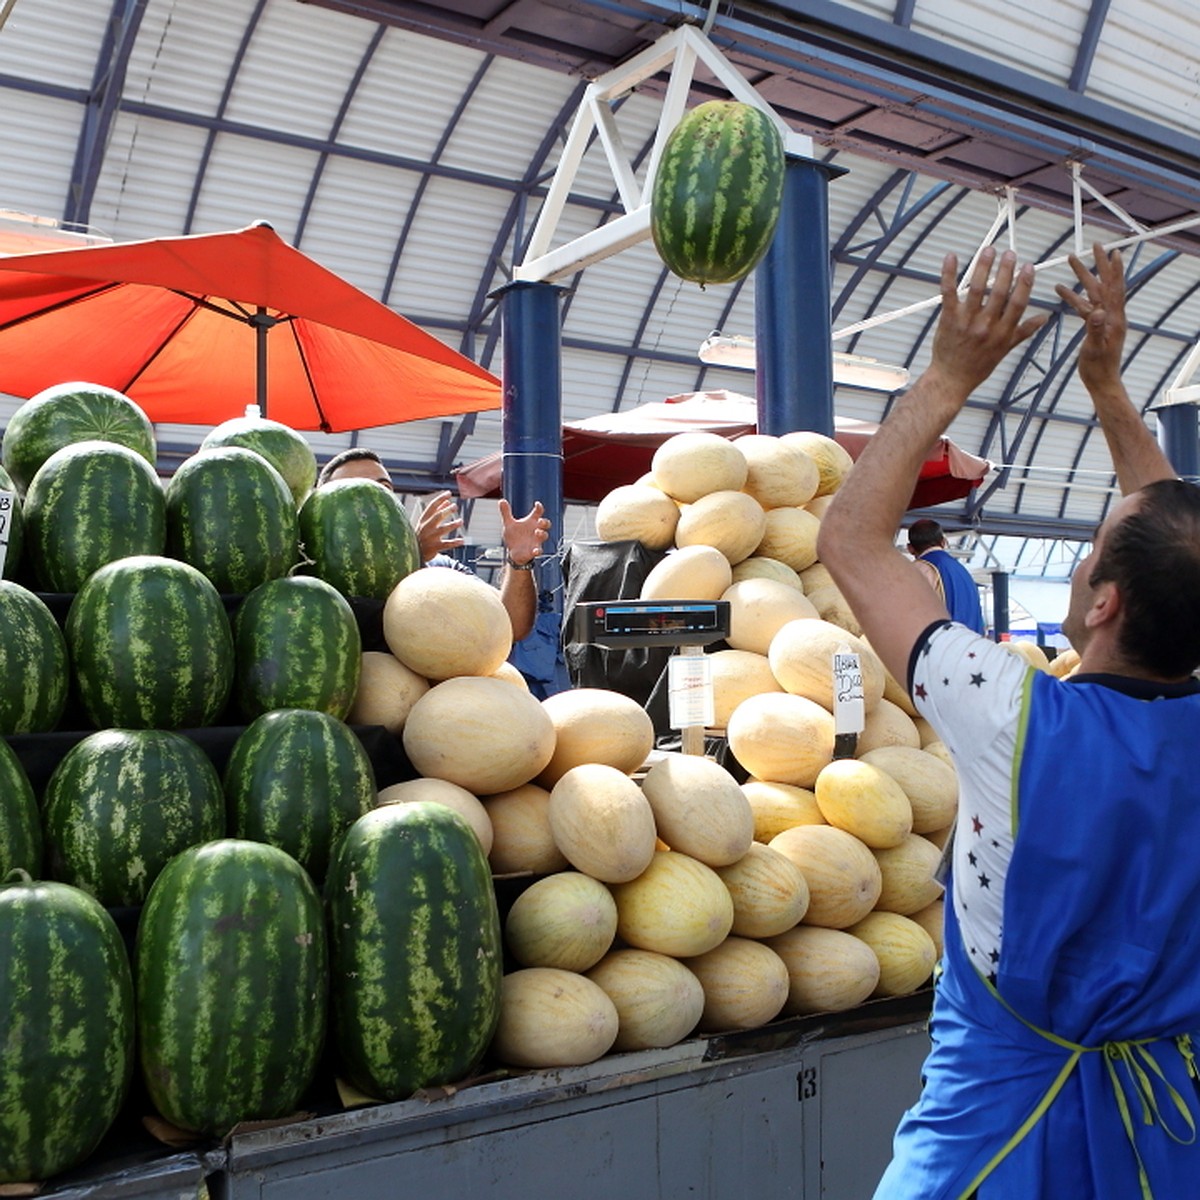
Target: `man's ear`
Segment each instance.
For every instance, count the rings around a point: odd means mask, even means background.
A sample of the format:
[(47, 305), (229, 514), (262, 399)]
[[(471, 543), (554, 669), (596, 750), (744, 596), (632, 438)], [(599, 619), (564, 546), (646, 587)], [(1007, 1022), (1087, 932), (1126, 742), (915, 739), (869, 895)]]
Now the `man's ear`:
[(1111, 581), (1103, 581), (1093, 590), (1092, 603), (1085, 617), (1085, 627), (1090, 628), (1099, 628), (1112, 622), (1121, 615), (1123, 608), (1121, 594), (1116, 584)]

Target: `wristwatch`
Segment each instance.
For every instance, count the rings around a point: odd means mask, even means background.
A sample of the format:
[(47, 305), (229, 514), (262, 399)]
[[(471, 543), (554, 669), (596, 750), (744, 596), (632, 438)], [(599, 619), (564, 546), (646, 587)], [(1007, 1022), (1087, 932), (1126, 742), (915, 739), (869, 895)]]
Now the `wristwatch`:
[(531, 559), (525, 563), (518, 563), (514, 561), (510, 554), (506, 554), (506, 560), (507, 566), (511, 569), (521, 571), (531, 571), (534, 567), (536, 559)]

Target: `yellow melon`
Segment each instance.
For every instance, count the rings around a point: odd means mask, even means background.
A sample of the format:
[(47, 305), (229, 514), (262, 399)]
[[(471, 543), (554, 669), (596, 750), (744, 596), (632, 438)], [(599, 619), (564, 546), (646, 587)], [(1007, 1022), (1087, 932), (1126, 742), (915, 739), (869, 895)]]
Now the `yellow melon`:
[(957, 776), (957, 770), (952, 756), (947, 746), (940, 740), (933, 740), (925, 744), (922, 748), (926, 753), (931, 755), (955, 771)]
[(930, 936), (934, 943), (936, 957), (941, 959), (944, 949), (944, 899), (940, 897), (924, 908), (914, 913), (910, 914), (910, 918), (923, 928)]
[(853, 759), (837, 759), (822, 769), (815, 782), (814, 791), (819, 809), (829, 824), (853, 835), (873, 850), (898, 845), (912, 832), (912, 809), (905, 791), (891, 776), (869, 762)]
[(618, 911), (618, 936), (631, 946), (677, 957), (689, 957), (705, 953), (724, 940), (730, 931), (733, 919), (733, 904), (727, 888), (713, 869), (694, 859), (675, 850), (657, 852), (643, 873), (630, 881), (614, 885), (613, 892)]
[(535, 881), (515, 899), (505, 919), (504, 932), (506, 944), (516, 962), (527, 967), (554, 967), (583, 973), (596, 964), (610, 949), (616, 934), (617, 920), (616, 906), (607, 887), (591, 877), (575, 871), (562, 871)]
[(879, 960), (880, 972), (879, 980), (872, 994), (876, 996), (899, 996), (913, 992), (929, 979), (937, 958), (935, 943), (929, 933), (920, 925), (906, 916), (890, 912), (877, 911), (869, 914), (846, 931), (866, 943)]
[(679, 508), (673, 500), (656, 487), (639, 484), (620, 485), (610, 491), (600, 500), (595, 513), (596, 536), (603, 542), (615, 542), (633, 540), (652, 550), (664, 550), (672, 544), (679, 515)]
[(641, 587), (639, 597), (642, 601), (665, 600), (719, 600), (732, 581), (732, 571), (729, 561), (721, 551), (709, 545), (689, 545), (671, 552), (649, 571)]
[(711, 667), (714, 702), (714, 728), (723, 729), (727, 726), (730, 715), (742, 702), (751, 696), (769, 692), (783, 692), (775, 679), (765, 655), (743, 650), (727, 649), (717, 651), (708, 656)]
[(706, 1033), (755, 1029), (773, 1020), (781, 1011), (788, 998), (789, 982), (787, 968), (777, 953), (761, 942), (731, 935), (722, 943), (705, 954), (686, 960), (686, 964), (699, 981), (703, 990), (704, 1004), (699, 1028)]
[(354, 702), (346, 718), (347, 723), (353, 725), (381, 725), (395, 736), (400, 734), (413, 704), (430, 689), (429, 681), (402, 663), (391, 653), (374, 651), (363, 653), (359, 684)]
[(429, 801), (443, 804), (463, 817), (476, 835), (485, 855), (489, 855), (493, 846), (494, 834), (490, 818), (484, 806), (474, 794), (459, 785), (440, 779), (430, 778), (406, 781), (387, 786), (378, 792), (377, 803), (381, 805), (402, 804)]
[(601, 688), (576, 688), (560, 692), (546, 698), (541, 704), (555, 731), (555, 745), (551, 758), (537, 778), (539, 784), (550, 789), (570, 768), (589, 763), (605, 764), (627, 774), (640, 767), (653, 747), (654, 730), (651, 718), (635, 700), (621, 693)]
[(791, 620), (816, 618), (819, 614), (811, 600), (800, 590), (777, 581), (763, 578), (754, 578), (731, 584), (719, 598), (730, 604), (730, 631), (726, 639), (731, 648), (750, 651), (765, 656), (776, 632)]
[(952, 823), (941, 829), (918, 835), (923, 837), (930, 842), (940, 851), (944, 849), (954, 828), (954, 823)]
[(842, 592), (834, 585), (829, 584), (806, 591), (806, 595), (816, 609), (819, 616), (823, 619), (858, 636), (862, 635), (862, 627)]
[(882, 886), (876, 909), (906, 915), (911, 915), (924, 908), (942, 895), (943, 887), (933, 878), (940, 862), (942, 852), (926, 838), (916, 834), (910, 834), (897, 846), (876, 850), (875, 855), (881, 869)]
[(832, 494), (831, 495), (817, 496), (804, 505), (805, 509), (811, 513), (819, 519), (823, 519), (833, 498)]
[(816, 561), (808, 567), (803, 569), (799, 573), (806, 594), (827, 586), (837, 587), (827, 567), (821, 561)]
[(801, 448), (770, 435), (752, 434), (737, 439), (735, 444), (744, 456), (749, 469), (743, 489), (758, 501), (764, 509), (804, 505), (814, 497), (820, 481), (818, 471), (812, 460)]
[(385, 601), (382, 620), (385, 641), (396, 658), (418, 675), (433, 682), (468, 675), (490, 676), (505, 661), (512, 647), (512, 624), (497, 590), (473, 575), (438, 567), (421, 568), (400, 581)]
[(874, 855), (862, 841), (843, 830), (827, 825), (806, 825), (784, 830), (769, 843), (770, 847), (783, 854), (799, 867), (809, 885), (810, 899), (803, 923), (831, 928), (846, 928), (856, 923), (874, 908), (882, 887), (882, 875)]
[(783, 435), (782, 440), (803, 450), (812, 459), (818, 470), (819, 480), (816, 496), (830, 495), (838, 490), (853, 465), (853, 458), (843, 447), (832, 438), (814, 431), (796, 431)]
[(749, 802), (754, 816), (755, 841), (768, 844), (772, 838), (785, 829), (804, 824), (826, 824), (811, 790), (792, 785), (751, 778), (742, 783), (742, 789)]
[(1049, 660), (1048, 668), (1049, 673), (1061, 679), (1069, 677), (1079, 666), (1080, 656), (1073, 648), (1069, 647), (1058, 652), (1054, 658)]
[(735, 709), (727, 723), (728, 744), (735, 758), (750, 776), (767, 782), (791, 784), (800, 787), (811, 787), (818, 773), (832, 759), (834, 730), (832, 718), (825, 709), (804, 698), (777, 691), (750, 696)]
[(653, 813), (649, 803), (636, 783), (617, 768), (601, 764), (584, 764), (567, 771), (552, 789), (548, 809), (549, 822), (555, 843), (576, 869), (607, 883), (616, 883), (634, 879), (644, 871), (654, 857), (656, 833)]
[(789, 979), (788, 997), (782, 1012), (789, 1016), (842, 1011), (856, 1007), (871, 996), (879, 980), (880, 968), (877, 956), (863, 941), (846, 932), (812, 926), (802, 925), (765, 942), (785, 963)]
[(914, 717), (914, 722), (921, 740), (921, 748), (925, 750), (932, 742), (941, 742), (941, 737), (925, 717), (919, 716)]
[[(885, 679), (884, 698), (899, 708), (916, 724), (919, 718), (918, 712), (912, 700), (905, 687), (900, 684), (885, 667)], [(919, 728), (917, 737), (921, 736)]]
[(805, 509), (797, 507), (774, 508), (766, 512), (762, 535), (752, 553), (782, 561), (799, 573), (816, 561), (817, 555), (816, 547), (820, 524), (819, 519)]
[(711, 492), (690, 504), (682, 511), (675, 532), (676, 545), (680, 547), (703, 545), (718, 549), (732, 565), (750, 556), (762, 537), (766, 515), (756, 500), (741, 491), (720, 490)]
[(726, 732), (728, 746), (739, 764), (754, 778), (811, 788), (820, 770), (832, 759), (834, 745), (834, 719), (827, 710), (807, 698), (783, 693), (765, 693), (748, 698), (734, 710), (727, 723)]
[(649, 769), (642, 780), (642, 791), (651, 806), (658, 834), (670, 847), (713, 867), (721, 867), (735, 862), (745, 854), (753, 842), (753, 813), (741, 788), (727, 769), (711, 759), (692, 754), (671, 754), (662, 758)]
[(884, 771), (896, 781), (909, 799), (913, 814), (912, 831), (919, 834), (926, 833), (943, 828), (953, 820), (957, 808), (958, 782), (955, 770), (929, 750), (916, 749), (910, 746), (881, 746), (863, 753), (862, 760)]
[(555, 968), (530, 967), (503, 976), (498, 1025), (489, 1052), (503, 1064), (538, 1069), (582, 1065), (595, 1061), (610, 1050), (618, 1034), (618, 1013), (604, 990), (583, 975)]
[(999, 642), (1000, 647), (1039, 670), (1050, 674), (1050, 663), (1043, 649), (1034, 642), (1023, 638)]
[(493, 873), (499, 875), (518, 873), (547, 874), (567, 869), (569, 862), (555, 844), (549, 822), (549, 791), (532, 782), (507, 791), (481, 798), (493, 827), (493, 842), (489, 860)]
[(856, 753), (860, 756), (876, 748), (890, 746), (904, 746), (916, 749), (920, 748), (920, 735), (912, 719), (896, 704), (888, 700), (885, 694), (865, 717), (864, 729), (858, 736)]
[(765, 938), (781, 933), (799, 923), (805, 915), (809, 901), (809, 889), (802, 871), (782, 853), (760, 843), (754, 843), (738, 861), (716, 869), (729, 891), (734, 907), (732, 934), (748, 938)]
[[(463, 675), (435, 685), (415, 703), (404, 726), (402, 741), (410, 762), (421, 776), (450, 780), (478, 796), (510, 790), (534, 779), (546, 766), (554, 752), (555, 734), (552, 722), (538, 699), (498, 679)], [(454, 572), (441, 568), (430, 568), (451, 576)]]
[(530, 687), (519, 669), (510, 662), (506, 661), (500, 665), (498, 669), (492, 673), (491, 677), (510, 684), (528, 692)]
[(793, 587), (802, 592), (804, 588), (800, 575), (792, 568), (778, 560), (755, 554), (733, 566), (731, 582), (735, 583), (752, 578), (765, 578)]
[(862, 671), (864, 709), (869, 713), (883, 697), (885, 671), (882, 662), (869, 646), (849, 632), (824, 620), (794, 620), (780, 628), (772, 640), (768, 657), (773, 673), (787, 692), (810, 699), (833, 711), (833, 656), (844, 648), (859, 655)]
[(740, 490), (746, 482), (748, 468), (745, 457), (734, 442), (713, 433), (697, 431), (675, 435), (663, 442), (654, 452), (651, 462), (651, 473), (656, 485), (666, 494), (684, 503), (692, 503), (715, 491)]
[(694, 1030), (704, 1010), (704, 993), (701, 983), (688, 967), (674, 958), (648, 950), (625, 948), (611, 951), (587, 973), (587, 977), (603, 989), (612, 1001), (618, 1013), (618, 1033), (612, 1049), (622, 1052), (667, 1047), (678, 1043)]

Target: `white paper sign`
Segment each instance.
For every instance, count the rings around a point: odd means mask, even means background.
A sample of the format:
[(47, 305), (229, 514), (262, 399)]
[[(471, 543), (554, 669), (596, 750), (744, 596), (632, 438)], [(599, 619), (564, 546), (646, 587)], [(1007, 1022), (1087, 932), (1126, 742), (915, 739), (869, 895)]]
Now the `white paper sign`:
[(711, 726), (715, 719), (715, 704), (712, 677), (712, 661), (707, 655), (674, 655), (668, 661), (668, 685), (669, 723), (672, 729), (681, 729), (691, 726)]
[(0, 573), (2, 575), (7, 555), (13, 515), (16, 500), (14, 493), (6, 490), (0, 490)]
[(862, 670), (859, 654), (850, 651), (849, 646), (841, 646), (833, 656), (833, 674), (835, 734), (861, 733), (864, 727), (865, 714)]

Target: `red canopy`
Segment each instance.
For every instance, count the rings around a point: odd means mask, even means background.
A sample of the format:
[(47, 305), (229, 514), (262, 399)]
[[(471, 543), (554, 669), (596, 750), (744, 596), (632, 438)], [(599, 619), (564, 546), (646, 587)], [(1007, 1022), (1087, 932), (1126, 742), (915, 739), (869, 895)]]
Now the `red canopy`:
[[(712, 391), (671, 396), (664, 402), (647, 403), (622, 413), (604, 414), (563, 424), (564, 500), (577, 503), (596, 503), (616, 486), (633, 482), (649, 471), (654, 450), (669, 437), (684, 431), (708, 431), (735, 438), (755, 431), (757, 415), (755, 399), (727, 391)], [(909, 508), (923, 508), (964, 497), (983, 480), (990, 467), (989, 461), (967, 453), (943, 436), (924, 463)], [(460, 493), (465, 498), (493, 498), (501, 495), (501, 452), (495, 452), (468, 464), (456, 471)], [(834, 438), (856, 459), (878, 426), (867, 421), (836, 417)]]

